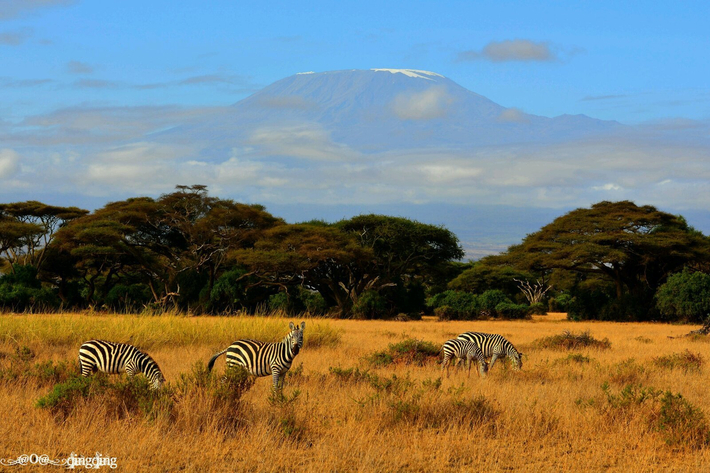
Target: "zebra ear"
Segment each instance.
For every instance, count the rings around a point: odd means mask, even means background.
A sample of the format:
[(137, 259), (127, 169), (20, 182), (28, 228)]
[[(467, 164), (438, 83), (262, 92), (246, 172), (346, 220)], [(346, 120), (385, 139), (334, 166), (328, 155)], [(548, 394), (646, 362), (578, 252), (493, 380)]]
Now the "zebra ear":
[(291, 330), (295, 330), (296, 328), (296, 327), (293, 322), (292, 323), (291, 321), (289, 326)]
[(301, 330), (304, 330), (305, 328), (305, 322), (304, 320), (301, 324)]

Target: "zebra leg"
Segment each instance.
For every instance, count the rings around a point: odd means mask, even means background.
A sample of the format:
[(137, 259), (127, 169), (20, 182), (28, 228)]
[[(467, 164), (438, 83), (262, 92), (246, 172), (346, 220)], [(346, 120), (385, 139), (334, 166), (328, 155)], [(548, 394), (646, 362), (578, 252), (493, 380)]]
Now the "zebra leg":
[(468, 368), (467, 377), (470, 378), (471, 364), (472, 361), (470, 356), (468, 356), (466, 361)]
[(272, 374), (273, 386), (273, 390), (275, 391), (279, 390), (279, 387), (280, 373), (276, 371), (273, 371)]
[(448, 355), (445, 355), (442, 364), (442, 375), (445, 370), (445, 374), (448, 379), (449, 373), (448, 368), (450, 359)]
[(489, 364), (488, 368), (490, 372), (490, 368), (491, 370), (493, 366), (499, 355), (494, 353), (492, 356), (491, 361)]

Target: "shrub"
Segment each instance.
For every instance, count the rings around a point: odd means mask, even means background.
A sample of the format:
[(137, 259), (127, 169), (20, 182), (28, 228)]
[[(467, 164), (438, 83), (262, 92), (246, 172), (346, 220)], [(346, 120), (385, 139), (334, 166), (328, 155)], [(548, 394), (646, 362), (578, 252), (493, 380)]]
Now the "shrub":
[(444, 321), (459, 320), (459, 312), (447, 305), (443, 305), (434, 309), (434, 315), (438, 317), (440, 321)]
[(512, 302), (504, 292), (500, 290), (488, 290), (481, 294), (478, 298), (479, 311), (481, 311), (481, 315), (485, 315), (496, 316), (496, 308), (498, 305), (503, 303), (512, 304)]
[(0, 276), (0, 308), (21, 312), (31, 310), (39, 311), (54, 310), (60, 306), (60, 300), (51, 289), (42, 287), (41, 283), (37, 278), (37, 269), (29, 265), (21, 265), (15, 264), (11, 273)]
[(374, 366), (385, 366), (393, 363), (400, 364), (413, 364), (421, 366), (436, 360), (439, 355), (440, 349), (432, 343), (414, 339), (407, 339), (401, 342), (389, 345), (388, 350), (376, 352), (366, 357), (366, 360)]
[(133, 310), (146, 304), (152, 300), (149, 287), (144, 284), (140, 284), (122, 285), (120, 284), (113, 287), (106, 296), (105, 301), (106, 305), (115, 310)]
[(344, 369), (339, 368), (335, 367), (330, 367), (329, 370), (330, 373), (340, 380), (348, 382), (352, 382), (356, 383), (365, 381), (365, 382), (369, 381), (371, 376), (368, 370), (361, 371), (359, 368), (355, 367)]
[(76, 374), (64, 382), (56, 384), (48, 394), (38, 399), (36, 403), (37, 407), (50, 410), (55, 414), (59, 414), (63, 417), (67, 417), (74, 409), (79, 400), (91, 397), (103, 392), (108, 388), (109, 384), (107, 376), (103, 374), (98, 374), (97, 376), (85, 377)]
[(644, 367), (640, 365), (632, 358), (630, 358), (614, 365), (610, 368), (609, 377), (612, 382), (622, 385), (639, 384), (646, 371)]
[(528, 312), (531, 315), (546, 315), (548, 311), (545, 303), (541, 302), (530, 304)]
[(667, 369), (680, 369), (686, 372), (691, 371), (699, 371), (704, 361), (702, 355), (699, 353), (693, 353), (686, 349), (684, 352), (671, 354), (672, 355), (661, 356), (653, 358), (652, 363), (656, 366)]
[(689, 446), (693, 448), (703, 448), (710, 445), (710, 429), (703, 412), (694, 406), (679, 394), (675, 395), (668, 390), (660, 400), (660, 412), (653, 422), (656, 428), (664, 434), (664, 438), (667, 444), (673, 446)]
[(428, 307), (434, 310), (435, 315), (437, 315), (443, 320), (468, 320), (477, 317), (480, 307), (477, 296), (471, 293), (451, 290), (448, 290), (429, 298), (426, 303)]
[(383, 296), (376, 291), (372, 290), (367, 290), (362, 293), (355, 304), (353, 305), (352, 312), (357, 318), (366, 319), (376, 319), (381, 318), (385, 315), (386, 307), (386, 302)]
[(215, 281), (213, 286), (209, 295), (210, 306), (213, 311), (222, 312), (233, 312), (243, 307), (246, 300), (246, 289), (247, 281), (243, 278), (247, 271), (237, 268), (224, 273)]
[(548, 299), (548, 310), (551, 312), (568, 312), (569, 305), (572, 300), (572, 296), (568, 294), (564, 293)]
[(556, 335), (536, 340), (534, 344), (542, 348), (566, 350), (574, 350), (582, 348), (608, 349), (612, 346), (610, 342), (606, 337), (602, 340), (598, 340), (592, 337), (588, 330), (578, 335), (565, 330), (562, 335)]
[(504, 318), (511, 319), (522, 319), (528, 317), (531, 308), (532, 307), (524, 304), (517, 304), (505, 302), (498, 304), (495, 308), (496, 313), (500, 316)]
[(683, 272), (674, 274), (669, 277), (666, 283), (659, 288), (655, 295), (656, 306), (667, 319), (676, 319), (680, 318), (695, 322), (702, 322), (710, 312), (710, 274), (699, 272), (691, 272), (685, 269)]

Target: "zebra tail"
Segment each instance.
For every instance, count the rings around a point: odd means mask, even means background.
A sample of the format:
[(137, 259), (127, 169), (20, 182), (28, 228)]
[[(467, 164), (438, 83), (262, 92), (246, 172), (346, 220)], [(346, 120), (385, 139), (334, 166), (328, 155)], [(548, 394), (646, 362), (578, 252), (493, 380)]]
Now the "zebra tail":
[(228, 348), (216, 354), (209, 360), (208, 365), (208, 371), (211, 371), (217, 358), (222, 355), (228, 351)]

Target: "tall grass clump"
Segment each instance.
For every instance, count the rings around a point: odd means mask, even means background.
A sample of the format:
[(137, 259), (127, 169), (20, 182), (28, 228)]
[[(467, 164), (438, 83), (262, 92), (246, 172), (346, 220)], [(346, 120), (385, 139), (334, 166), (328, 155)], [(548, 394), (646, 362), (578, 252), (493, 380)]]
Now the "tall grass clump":
[(693, 353), (686, 349), (683, 353), (676, 353), (664, 356), (654, 357), (652, 361), (653, 365), (662, 368), (672, 370), (678, 369), (687, 372), (699, 372), (703, 364), (704, 360), (700, 353)]
[(151, 419), (164, 414), (168, 415), (173, 406), (168, 391), (152, 391), (146, 378), (142, 376), (130, 377), (119, 377), (114, 381), (102, 372), (94, 376), (86, 377), (76, 374), (63, 382), (55, 384), (51, 391), (37, 400), (35, 405), (39, 408), (47, 409), (60, 419), (64, 420), (71, 416), (74, 411), (83, 407), (93, 410), (99, 408), (109, 420), (113, 420), (137, 416)]
[(203, 432), (209, 430), (215, 430), (227, 433), (232, 432), (243, 424), (245, 413), (245, 408), (242, 397), (254, 386), (255, 378), (242, 366), (231, 367), (221, 376), (211, 373), (202, 362), (198, 361), (192, 367), (190, 373), (182, 373), (178, 379), (173, 390), (175, 403), (176, 414), (175, 425), (186, 432)]
[(642, 420), (651, 430), (659, 432), (667, 445), (677, 448), (689, 448), (693, 449), (704, 448), (710, 445), (710, 427), (702, 410), (696, 407), (680, 394), (675, 394), (670, 391), (663, 391), (639, 385), (627, 385), (617, 393), (612, 392), (608, 384), (604, 384), (602, 388), (607, 402), (602, 406), (603, 412), (617, 420), (629, 421), (634, 418)]
[(704, 413), (678, 394), (666, 391), (660, 399), (660, 409), (657, 415), (653, 418), (652, 422), (656, 429), (661, 432), (666, 443), (670, 446), (677, 447), (704, 448), (710, 445), (710, 428)]
[(561, 334), (542, 338), (534, 341), (534, 345), (540, 348), (559, 350), (578, 350), (584, 348), (589, 348), (601, 350), (610, 349), (611, 343), (606, 337), (602, 340), (598, 340), (591, 336), (590, 331), (585, 331), (579, 334), (576, 334), (566, 330)]
[(381, 367), (393, 364), (401, 364), (423, 366), (437, 360), (440, 352), (440, 348), (430, 342), (410, 338), (400, 342), (390, 344), (386, 350), (381, 351), (377, 351), (365, 357), (366, 361), (375, 367)]
[[(281, 341), (288, 334), (288, 321), (283, 319), (259, 317), (193, 317), (163, 316), (145, 317), (134, 315), (114, 315), (44, 314), (31, 317), (10, 315), (0, 317), (0, 333), (6, 338), (20, 344), (56, 347), (77, 347), (86, 340), (97, 338), (117, 342), (128, 343), (146, 350), (163, 347), (227, 344), (237, 339), (249, 338), (269, 342)], [(343, 331), (324, 320), (309, 320), (307, 324), (304, 339), (304, 348), (337, 347)]]

